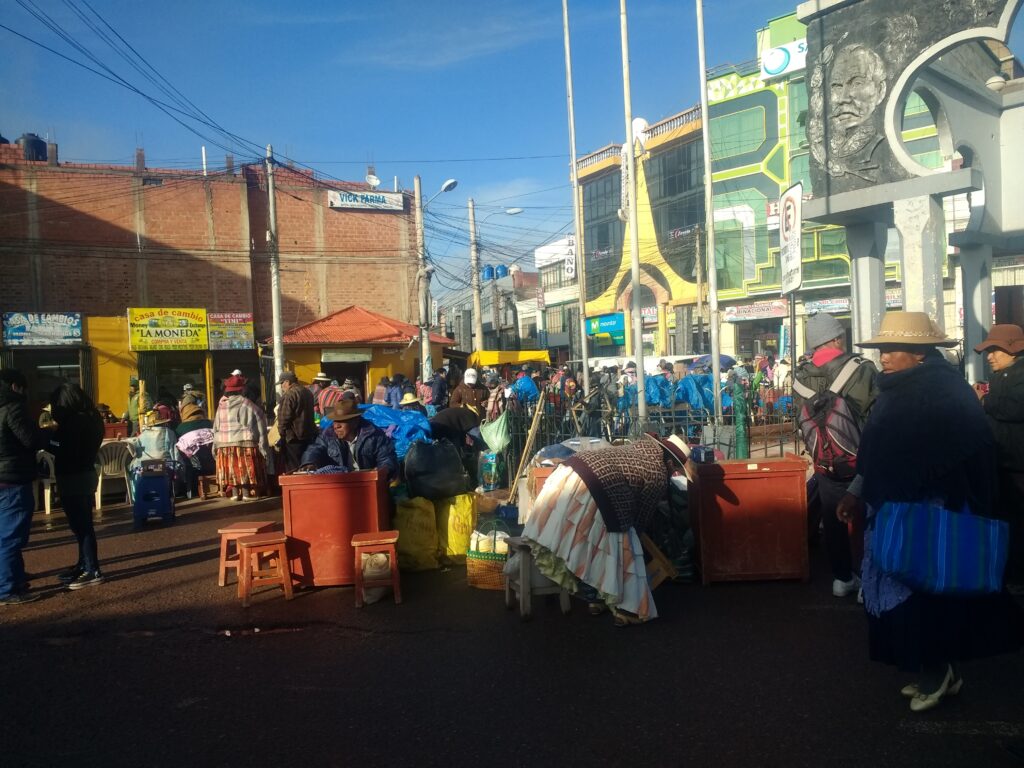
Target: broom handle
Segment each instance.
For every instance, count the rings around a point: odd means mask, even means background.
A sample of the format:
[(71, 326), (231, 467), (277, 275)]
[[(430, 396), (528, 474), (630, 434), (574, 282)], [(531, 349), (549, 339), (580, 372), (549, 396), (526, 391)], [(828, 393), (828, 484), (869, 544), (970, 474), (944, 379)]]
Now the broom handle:
[(518, 496), (519, 482), (535, 440), (543, 408), (543, 402), (538, 400), (536, 409), (524, 446), (519, 466), (513, 480), (513, 485), (508, 502), (509, 505), (514, 504)]

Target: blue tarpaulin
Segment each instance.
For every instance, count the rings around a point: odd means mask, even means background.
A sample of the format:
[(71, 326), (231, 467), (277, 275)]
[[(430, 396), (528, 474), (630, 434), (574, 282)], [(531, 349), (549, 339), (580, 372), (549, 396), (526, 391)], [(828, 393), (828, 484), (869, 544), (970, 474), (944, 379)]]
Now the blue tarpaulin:
[(529, 376), (523, 376), (515, 381), (512, 386), (512, 393), (521, 403), (531, 403), (537, 401), (539, 394), (537, 386)]

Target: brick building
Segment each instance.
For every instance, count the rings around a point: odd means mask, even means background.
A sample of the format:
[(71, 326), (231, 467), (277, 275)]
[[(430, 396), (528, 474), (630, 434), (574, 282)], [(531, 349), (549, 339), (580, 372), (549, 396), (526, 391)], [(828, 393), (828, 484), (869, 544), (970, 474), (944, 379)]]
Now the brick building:
[[(7, 313), (0, 366), (17, 366), (29, 376), (32, 392), (42, 395), (63, 378), (73, 378), (117, 412), (124, 407), (128, 375), (139, 371), (150, 389), (180, 393), (183, 382), (205, 387), (212, 399), (218, 379), (237, 366), (249, 376), (261, 375), (257, 340), (271, 336), (271, 301), (267, 236), (268, 196), (263, 164), (235, 166), (229, 157), (225, 170), (204, 175), (201, 171), (147, 168), (140, 149), (134, 166), (57, 163), (56, 147), (37, 140), (20, 145), (0, 144), (0, 312)], [(403, 322), (417, 323), (414, 205), (410, 192), (378, 193), (361, 183), (327, 183), (304, 171), (278, 166), (275, 173), (283, 326), (298, 327), (353, 303)], [(210, 315), (207, 344), (164, 351), (140, 351), (141, 342), (129, 342), (129, 308), (197, 308)], [(214, 331), (214, 316), (240, 325)], [(64, 323), (72, 330), (65, 336), (54, 328)]]

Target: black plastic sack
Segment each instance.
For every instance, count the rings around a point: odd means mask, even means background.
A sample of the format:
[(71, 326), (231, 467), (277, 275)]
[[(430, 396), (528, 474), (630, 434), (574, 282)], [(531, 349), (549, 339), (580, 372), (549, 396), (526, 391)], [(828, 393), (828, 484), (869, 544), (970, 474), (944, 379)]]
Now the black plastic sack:
[(405, 473), (409, 498), (422, 497), (432, 501), (462, 494), (471, 489), (470, 479), (464, 468), (458, 448), (449, 441), (443, 439), (432, 443), (416, 442), (411, 445), (405, 459)]

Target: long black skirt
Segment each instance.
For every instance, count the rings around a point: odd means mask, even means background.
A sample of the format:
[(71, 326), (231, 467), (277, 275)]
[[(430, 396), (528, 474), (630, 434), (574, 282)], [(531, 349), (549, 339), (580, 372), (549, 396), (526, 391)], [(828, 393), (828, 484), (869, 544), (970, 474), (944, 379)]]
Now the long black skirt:
[(1018, 651), (1024, 642), (1024, 609), (1007, 593), (970, 597), (935, 595), (915, 592), (907, 601), (877, 617), (868, 615), (870, 660), (897, 666), (902, 671), (915, 673), (952, 662), (960, 662)]

